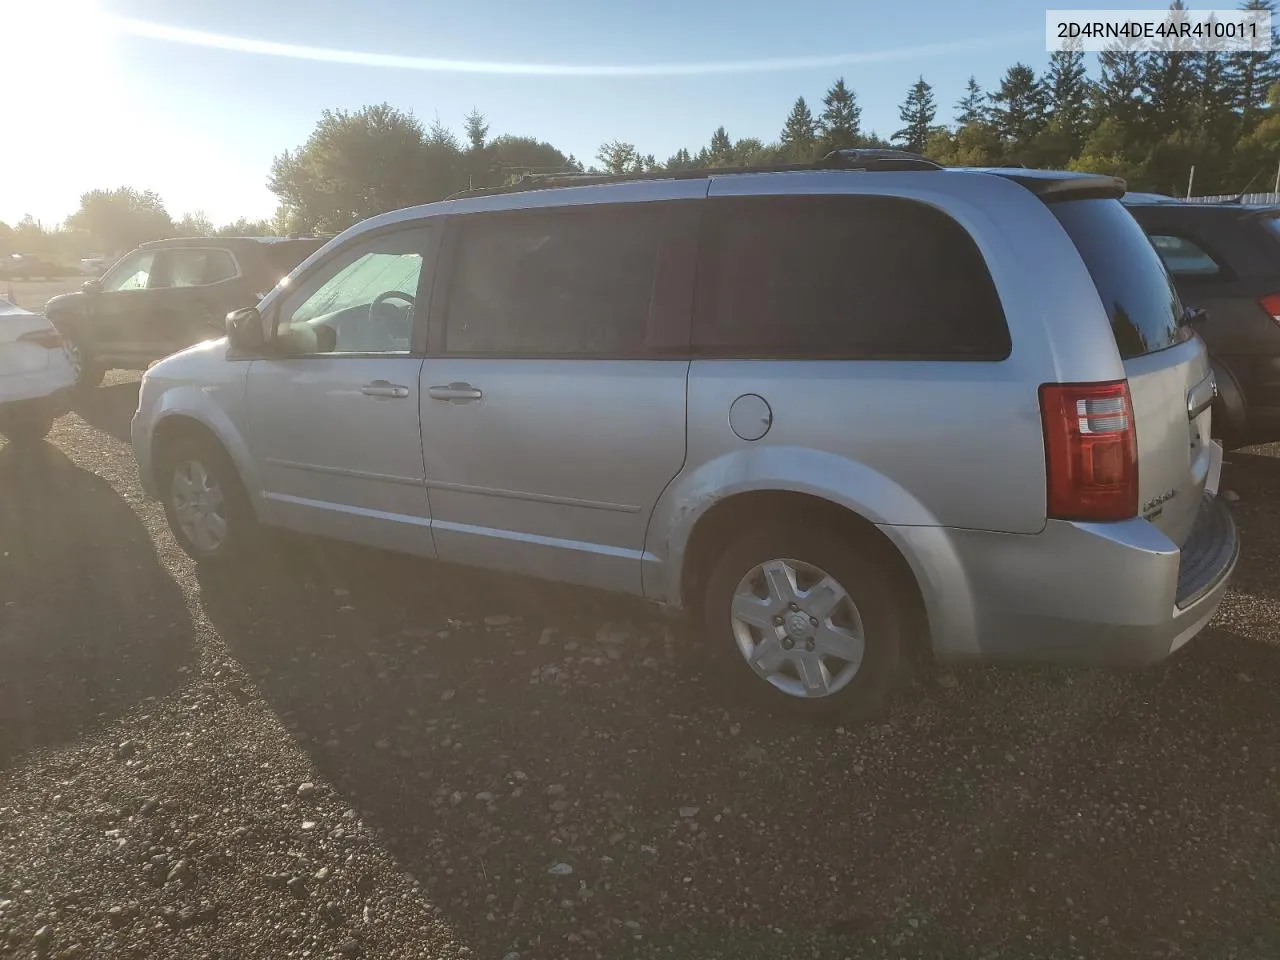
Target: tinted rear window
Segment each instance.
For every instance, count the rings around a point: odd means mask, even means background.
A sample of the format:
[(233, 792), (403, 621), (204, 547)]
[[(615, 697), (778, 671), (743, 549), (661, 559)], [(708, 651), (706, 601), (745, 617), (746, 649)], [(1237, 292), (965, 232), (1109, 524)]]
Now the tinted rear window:
[(906, 199), (875, 197), (790, 196), (723, 199), (710, 202), (703, 235), (693, 340), (699, 354), (726, 357), (1000, 360), (1010, 353), (1010, 338), (999, 297), (978, 246), (960, 224), (933, 207)]
[(1144, 231), (1119, 201), (1107, 199), (1088, 199), (1052, 203), (1051, 208), (1073, 241), (1091, 275), (1109, 318), (1121, 357), (1127, 359), (1159, 351), (1178, 343), (1182, 309), (1171, 280), (1159, 256)]

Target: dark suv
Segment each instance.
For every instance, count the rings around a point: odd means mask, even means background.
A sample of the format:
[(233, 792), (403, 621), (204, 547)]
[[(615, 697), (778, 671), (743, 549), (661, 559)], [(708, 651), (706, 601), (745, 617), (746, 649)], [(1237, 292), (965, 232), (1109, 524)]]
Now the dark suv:
[(1229, 447), (1280, 440), (1280, 207), (1248, 207), (1231, 203), (1191, 203), (1146, 196), (1125, 198), (1127, 207), (1148, 234), (1170, 272), (1184, 305), (1206, 311), (1195, 325), (1210, 350), (1219, 393), (1214, 409), (1213, 430)]
[(46, 304), (45, 313), (62, 334), (76, 371), (78, 387), (97, 385), (109, 368), (145, 369), (148, 364), (196, 343), (224, 335), (227, 313), (257, 303), (279, 280), (326, 241), (321, 238), (177, 238), (145, 243), (119, 260), (99, 279), (87, 281), (80, 292), (56, 296)]

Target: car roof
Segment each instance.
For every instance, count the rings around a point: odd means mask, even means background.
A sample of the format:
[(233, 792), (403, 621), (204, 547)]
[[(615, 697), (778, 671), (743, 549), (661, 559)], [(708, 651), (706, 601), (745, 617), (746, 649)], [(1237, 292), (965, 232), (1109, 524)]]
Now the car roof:
[(273, 245), (299, 243), (322, 244), (328, 238), (316, 237), (175, 237), (143, 242), (139, 245), (139, 249), (152, 249), (230, 246), (235, 247), (249, 247), (256, 246), (265, 247)]
[(884, 155), (840, 166), (822, 162), (751, 168), (719, 168), (620, 175), (578, 175), (529, 178), (505, 187), (466, 191), (441, 201), (388, 211), (357, 223), (338, 236), (343, 240), (386, 227), (452, 214), (494, 213), (531, 207), (548, 208), (603, 202), (620, 203), (703, 198), (707, 195), (706, 181), (754, 177), (903, 177), (953, 177), (967, 179), (983, 176), (1015, 182), (1045, 202), (1092, 197), (1119, 199), (1126, 190), (1122, 178), (1080, 172), (1006, 167), (944, 167), (923, 158), (916, 164), (900, 151), (852, 151), (842, 153)]

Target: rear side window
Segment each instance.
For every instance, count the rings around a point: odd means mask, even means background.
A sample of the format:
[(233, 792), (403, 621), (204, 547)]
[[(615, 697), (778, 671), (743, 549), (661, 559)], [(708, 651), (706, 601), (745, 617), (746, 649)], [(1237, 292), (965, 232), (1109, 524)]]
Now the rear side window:
[(1143, 230), (1119, 201), (1107, 199), (1084, 199), (1054, 203), (1050, 207), (1073, 241), (1091, 275), (1108, 316), (1121, 357), (1127, 359), (1159, 351), (1180, 342), (1181, 304), (1161, 258)]
[(702, 242), (693, 340), (696, 352), (718, 356), (873, 359), (1000, 360), (1010, 353), (1010, 339), (1001, 304), (985, 262), (967, 231), (944, 213), (921, 203), (897, 198), (830, 196), (728, 198), (710, 202)]
[(466, 216), (460, 225), (445, 324), (445, 349), (448, 353), (484, 356), (533, 357), (581, 356), (620, 357), (644, 355), (664, 220), (665, 204), (588, 205), (543, 211)]
[(1184, 276), (1207, 277), (1219, 275), (1223, 270), (1215, 259), (1195, 242), (1185, 237), (1174, 235), (1153, 233), (1150, 238), (1167, 269), (1173, 276)]
[(239, 273), (236, 264), (228, 250), (215, 248), (174, 248), (165, 252), (168, 269), (167, 285), (176, 288), (204, 286), (234, 278)]

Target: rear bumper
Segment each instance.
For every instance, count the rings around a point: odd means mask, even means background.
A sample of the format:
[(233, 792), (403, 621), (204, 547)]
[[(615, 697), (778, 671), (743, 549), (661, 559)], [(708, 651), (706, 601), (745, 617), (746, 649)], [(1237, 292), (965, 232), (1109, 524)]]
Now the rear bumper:
[(977, 657), (984, 660), (1040, 661), (1072, 665), (1142, 666), (1160, 661), (1198, 634), (1213, 616), (1227, 588), (1239, 555), (1239, 540), (1234, 520), (1224, 502), (1206, 495), (1193, 530), (1182, 550), (1152, 525), (1142, 520), (1097, 524), (1050, 521), (1042, 533), (1031, 536), (952, 530), (951, 541), (965, 588), (947, 591), (967, 600), (951, 619), (945, 606), (926, 600), (936, 653), (943, 658)]

